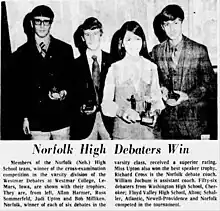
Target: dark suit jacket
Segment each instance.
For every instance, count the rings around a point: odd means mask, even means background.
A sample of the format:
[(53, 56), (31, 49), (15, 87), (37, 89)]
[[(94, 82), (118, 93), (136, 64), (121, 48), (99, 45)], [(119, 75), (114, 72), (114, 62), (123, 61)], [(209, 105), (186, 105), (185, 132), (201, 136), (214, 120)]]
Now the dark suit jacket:
[[(30, 130), (51, 131), (61, 129), (70, 125), (70, 113), (68, 100), (70, 91), (69, 92), (70, 85), (69, 81), (71, 68), (73, 63), (73, 51), (70, 45), (51, 36), (51, 41), (45, 58), (42, 57), (38, 51), (34, 41), (29, 41), (17, 49), (14, 58), (15, 64), (14, 68), (17, 68), (17, 71), (20, 71), (22, 78), (19, 84), (21, 87), (21, 99), (20, 103), (21, 107), (22, 117), (27, 117), (30, 125)], [(49, 91), (55, 86), (59, 90), (67, 90), (67, 97), (63, 101), (55, 100), (51, 100), (48, 95)]]
[[(193, 139), (200, 138), (200, 135), (205, 132), (207, 124), (206, 121), (206, 113), (205, 108), (212, 89), (212, 85), (211, 83), (213, 76), (213, 72), (206, 47), (203, 45), (191, 40), (183, 35), (183, 45), (179, 60), (175, 71), (173, 75), (173, 81), (174, 90), (182, 91), (188, 94), (189, 100), (182, 103), (178, 106), (174, 107), (167, 106), (162, 115), (163, 119), (162, 129), (168, 134), (167, 138), (188, 138)], [(158, 70), (160, 82), (161, 86), (167, 86), (168, 82), (169, 70), (168, 72), (167, 55), (168, 42), (167, 40), (162, 43), (154, 47), (152, 51), (152, 58), (158, 66)], [(179, 133), (176, 137), (174, 133)]]
[[(85, 115), (80, 113), (80, 107), (85, 104), (90, 100), (96, 103), (96, 95), (91, 74), (90, 71), (86, 53), (84, 53), (75, 60), (74, 66), (77, 72), (72, 78), (76, 78), (77, 81), (75, 81), (77, 89), (77, 92), (75, 92), (75, 99), (77, 99), (77, 112), (74, 112), (71, 133), (71, 139), (83, 139), (87, 138), (90, 134), (93, 128), (95, 120), (96, 113), (89, 115)], [(106, 53), (107, 52), (102, 51), (102, 59), (100, 81), (100, 87), (98, 95), (99, 95), (99, 105), (101, 104), (103, 96), (103, 90), (104, 88), (106, 75), (110, 66), (112, 62), (112, 58), (111, 58), (110, 54)], [(110, 134), (112, 133), (113, 119), (102, 115), (103, 120), (106, 128)]]

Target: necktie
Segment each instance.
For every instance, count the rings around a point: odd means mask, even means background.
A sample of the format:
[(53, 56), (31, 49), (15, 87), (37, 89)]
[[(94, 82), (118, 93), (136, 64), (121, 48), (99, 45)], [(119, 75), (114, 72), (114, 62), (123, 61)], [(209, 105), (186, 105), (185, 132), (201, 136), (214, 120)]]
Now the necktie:
[(97, 60), (97, 56), (93, 55), (92, 57), (93, 61), (92, 66), (92, 75), (93, 81), (97, 92), (99, 90), (100, 84), (100, 68)]
[(41, 52), (40, 52), (43, 57), (47, 56), (46, 55), (46, 44), (45, 46), (44, 42), (41, 42), (39, 46), (40, 46), (41, 50)]
[(173, 47), (172, 50), (172, 58), (173, 62), (177, 65), (178, 61), (177, 54), (177, 48)]

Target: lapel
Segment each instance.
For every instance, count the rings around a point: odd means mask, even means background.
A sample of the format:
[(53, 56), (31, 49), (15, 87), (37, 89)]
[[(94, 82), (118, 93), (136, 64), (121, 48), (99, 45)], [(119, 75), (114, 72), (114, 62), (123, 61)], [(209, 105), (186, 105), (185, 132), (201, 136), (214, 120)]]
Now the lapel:
[(53, 48), (56, 48), (56, 40), (51, 34), (50, 36), (50, 44), (49, 44), (45, 58), (45, 59), (48, 58), (52, 58), (53, 54), (53, 52), (56, 52), (56, 49)]
[(187, 60), (189, 55), (188, 56), (187, 43), (186, 38), (187, 37), (183, 36), (183, 44), (179, 59), (177, 66), (177, 68), (180, 68), (184, 66), (184, 62)]
[(82, 70), (86, 77), (87, 78), (91, 78), (91, 76), (88, 60), (85, 52), (83, 55), (82, 53), (81, 60)]
[(183, 36), (183, 45), (182, 49), (178, 63), (177, 68), (181, 71), (181, 75), (180, 90), (182, 89), (182, 85), (186, 82), (184, 82), (189, 68), (185, 68), (189, 65), (190, 59), (192, 55), (190, 53), (191, 51), (187, 48), (189, 48), (188, 43), (187, 37)]
[(106, 64), (107, 62), (107, 52), (106, 54), (103, 50), (102, 52), (102, 56), (101, 65), (101, 69), (100, 80), (102, 81), (104, 77), (105, 79), (105, 76), (107, 72)]
[(80, 64), (81, 70), (80, 70), (82, 75), (83, 81), (84, 79), (87, 87), (87, 88), (89, 87), (93, 87), (93, 81), (92, 76), (91, 74), (89, 65), (86, 53), (84, 53), (81, 55)]
[(165, 78), (169, 75), (168, 66), (168, 59), (169, 55), (168, 50), (169, 52), (168, 47), (168, 41), (169, 40), (165, 41), (161, 47), (158, 52), (160, 56), (159, 57), (159, 63), (161, 60), (161, 65), (160, 63), (161, 68), (165, 74)]

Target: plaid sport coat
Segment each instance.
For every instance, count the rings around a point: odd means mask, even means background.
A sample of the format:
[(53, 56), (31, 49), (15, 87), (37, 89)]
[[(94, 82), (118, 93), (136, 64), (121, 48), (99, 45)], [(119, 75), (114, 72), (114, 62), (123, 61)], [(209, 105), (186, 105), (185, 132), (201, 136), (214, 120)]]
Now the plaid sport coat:
[[(211, 81), (214, 73), (212, 67), (208, 54), (207, 47), (192, 40), (183, 35), (183, 44), (178, 63), (173, 74), (173, 86), (174, 90), (182, 91), (188, 94), (189, 100), (182, 103), (175, 107), (167, 106), (161, 116), (161, 123), (162, 135), (165, 138), (186, 139), (184, 138), (197, 139), (206, 131), (207, 123), (206, 110), (205, 110), (211, 90)], [(167, 40), (162, 43), (154, 47), (151, 54), (153, 60), (158, 66), (158, 70), (160, 85), (165, 87), (168, 82), (169, 71), (168, 68), (168, 53), (169, 41)]]

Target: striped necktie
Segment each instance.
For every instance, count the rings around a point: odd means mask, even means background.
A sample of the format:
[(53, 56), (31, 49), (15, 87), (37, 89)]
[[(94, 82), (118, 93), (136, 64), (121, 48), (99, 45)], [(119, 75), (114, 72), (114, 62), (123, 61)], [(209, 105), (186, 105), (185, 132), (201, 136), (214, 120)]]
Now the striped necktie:
[(41, 52), (40, 52), (43, 57), (47, 56), (46, 55), (47, 50), (46, 52), (46, 46), (44, 42), (41, 42), (39, 46), (40, 46)]
[(93, 61), (92, 66), (92, 76), (95, 87), (98, 92), (100, 85), (100, 68), (97, 60), (97, 56), (93, 55), (92, 57)]

